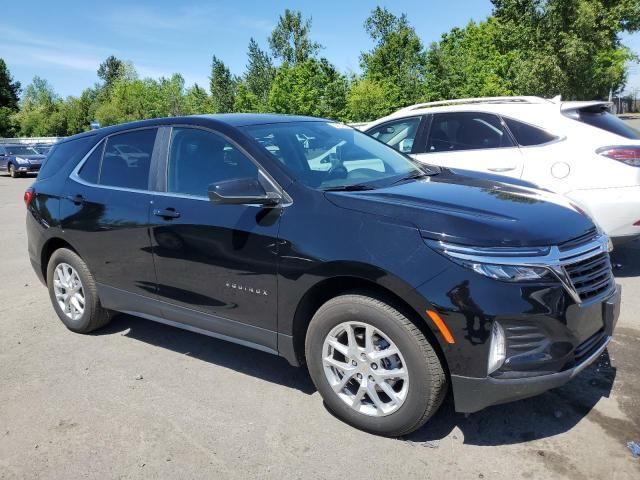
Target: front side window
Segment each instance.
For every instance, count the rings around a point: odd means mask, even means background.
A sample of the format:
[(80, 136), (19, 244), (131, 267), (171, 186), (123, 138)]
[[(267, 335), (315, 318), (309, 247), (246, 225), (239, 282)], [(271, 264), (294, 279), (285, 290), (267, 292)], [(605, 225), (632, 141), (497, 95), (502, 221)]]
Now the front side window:
[(103, 185), (142, 190), (146, 190), (148, 187), (150, 166), (157, 129), (143, 129), (110, 136), (105, 146), (100, 171), (99, 183)]
[(478, 112), (461, 112), (455, 113), (436, 114), (431, 127), (427, 147), (428, 153), (500, 148), (513, 147), (513, 142), (502, 123), (496, 115)]
[(310, 187), (322, 189), (346, 187), (357, 185), (383, 186), (406, 176), (419, 174), (423, 171), (405, 156), (365, 134), (345, 125), (331, 122), (315, 121), (311, 122), (294, 122), (247, 126), (242, 129), (257, 141), (272, 158), (281, 164), (294, 179)]
[(411, 153), (421, 119), (421, 117), (411, 117), (389, 122), (375, 127), (367, 131), (367, 134), (377, 139), (403, 153)]
[(528, 124), (512, 119), (505, 117), (503, 119), (516, 141), (521, 146), (531, 146), (542, 145), (558, 139), (559, 137), (553, 135), (546, 131)]
[(168, 192), (206, 197), (210, 185), (223, 181), (258, 177), (258, 167), (245, 155), (219, 135), (206, 130), (191, 128), (173, 128), (171, 138), (167, 176), (167, 188)]

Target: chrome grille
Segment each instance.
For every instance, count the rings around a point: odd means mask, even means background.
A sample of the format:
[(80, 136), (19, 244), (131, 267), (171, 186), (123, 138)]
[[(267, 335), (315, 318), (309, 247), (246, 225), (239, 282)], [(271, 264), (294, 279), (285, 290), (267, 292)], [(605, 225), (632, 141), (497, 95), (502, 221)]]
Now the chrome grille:
[(609, 291), (613, 286), (614, 282), (611, 265), (609, 258), (609, 254), (605, 252), (578, 262), (564, 265), (566, 271), (575, 289), (582, 301), (587, 301)]

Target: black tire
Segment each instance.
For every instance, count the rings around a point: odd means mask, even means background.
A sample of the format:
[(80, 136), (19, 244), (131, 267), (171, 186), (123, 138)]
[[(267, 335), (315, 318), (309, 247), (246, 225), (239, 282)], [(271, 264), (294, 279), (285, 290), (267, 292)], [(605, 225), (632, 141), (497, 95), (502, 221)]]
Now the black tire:
[[(110, 312), (102, 307), (97, 293), (95, 281), (93, 276), (82, 258), (72, 251), (66, 248), (62, 248), (55, 251), (50, 258), (47, 268), (47, 284), (51, 301), (58, 316), (68, 329), (77, 333), (88, 333), (104, 326), (109, 323), (111, 317)], [(61, 263), (65, 263), (69, 265), (76, 271), (81, 282), (85, 300), (85, 306), (82, 315), (78, 318), (74, 320), (68, 317), (60, 307), (56, 299), (54, 288), (54, 272), (56, 267)]]
[(9, 175), (13, 178), (17, 178), (19, 175), (15, 168), (16, 167), (12, 164), (9, 164), (8, 171)]
[[(448, 383), (446, 374), (436, 352), (424, 335), (408, 318), (387, 303), (361, 293), (352, 293), (333, 298), (320, 307), (312, 319), (307, 332), (305, 349), (308, 368), (313, 381), (328, 408), (336, 417), (357, 428), (375, 434), (392, 437), (396, 437), (408, 434), (424, 425), (440, 406), (446, 395)], [(384, 333), (400, 350), (405, 361), (409, 377), (409, 388), (403, 404), (394, 412), (386, 416), (371, 416), (358, 412), (344, 402), (334, 391), (325, 375), (322, 360), (324, 340), (333, 328), (347, 321), (367, 323)]]

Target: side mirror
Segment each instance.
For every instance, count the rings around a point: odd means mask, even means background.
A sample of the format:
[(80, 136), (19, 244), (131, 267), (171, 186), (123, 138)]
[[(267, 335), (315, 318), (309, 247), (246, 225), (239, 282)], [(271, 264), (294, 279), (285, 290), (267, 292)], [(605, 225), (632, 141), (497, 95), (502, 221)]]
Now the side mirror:
[(270, 206), (274, 206), (280, 203), (282, 197), (277, 192), (267, 192), (258, 179), (252, 177), (223, 181), (209, 185), (208, 194), (210, 201), (217, 204), (244, 204)]

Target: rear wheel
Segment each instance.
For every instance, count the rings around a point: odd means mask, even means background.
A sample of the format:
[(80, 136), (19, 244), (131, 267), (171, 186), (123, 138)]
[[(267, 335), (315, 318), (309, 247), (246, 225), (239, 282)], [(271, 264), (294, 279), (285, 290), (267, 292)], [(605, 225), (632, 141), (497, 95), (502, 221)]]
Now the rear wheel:
[(101, 306), (97, 293), (95, 281), (86, 264), (76, 253), (68, 249), (62, 248), (54, 252), (49, 261), (47, 271), (47, 283), (51, 301), (58, 316), (68, 329), (78, 333), (88, 333), (107, 324), (110, 319), (110, 312)]
[(401, 436), (418, 429), (437, 411), (446, 393), (447, 381), (443, 368), (434, 349), (419, 329), (400, 312), (388, 304), (366, 295), (350, 294), (334, 298), (323, 305), (315, 314), (308, 329), (306, 340), (306, 357), (311, 377), (329, 409), (339, 418), (353, 426), (372, 433), (388, 436)]

